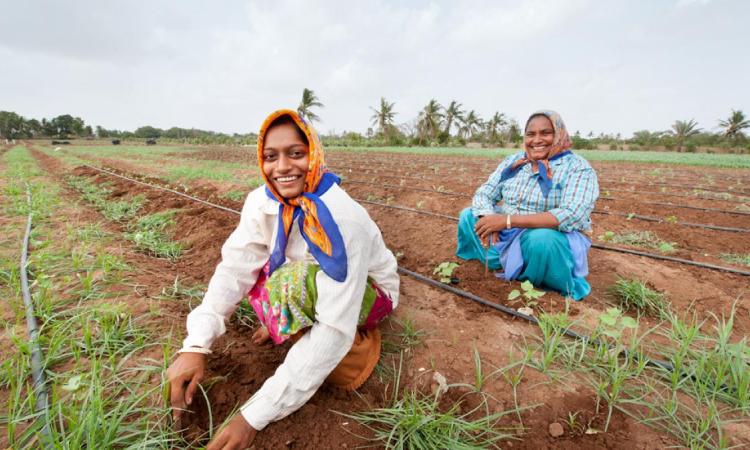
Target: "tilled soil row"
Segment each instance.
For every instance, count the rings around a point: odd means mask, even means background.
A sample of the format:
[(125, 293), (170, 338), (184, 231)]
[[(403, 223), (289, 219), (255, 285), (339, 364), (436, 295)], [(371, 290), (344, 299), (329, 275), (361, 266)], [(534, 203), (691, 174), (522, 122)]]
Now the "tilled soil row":
[[(596, 169), (601, 180), (608, 180), (619, 183), (633, 184), (640, 187), (650, 184), (654, 187), (674, 187), (681, 191), (705, 188), (705, 190), (750, 195), (750, 189), (746, 187), (750, 180), (746, 170), (708, 167), (693, 168), (689, 166), (677, 166), (664, 164), (612, 162), (592, 162), (592, 166)], [(486, 179), (499, 163), (501, 159), (475, 157), (426, 155), (373, 152), (363, 153), (354, 153), (334, 150), (329, 152), (327, 158), (329, 165), (351, 168), (364, 166), (380, 170), (387, 173), (418, 177), (429, 175), (451, 176), (470, 174), (478, 174), (480, 178)], [(191, 158), (248, 163), (253, 166), (257, 164), (254, 148), (223, 147), (197, 150), (191, 154)], [(666, 174), (679, 172), (679, 177), (667, 178)], [(185, 154), (176, 153), (179, 157), (184, 158)], [(655, 173), (655, 175), (644, 175), (644, 173)], [(623, 186), (612, 186), (619, 189)]]
[[(401, 304), (397, 313), (412, 317), (418, 327), (428, 331), (429, 336), (424, 345), (412, 350), (402, 383), (429, 390), (429, 375), (432, 367), (446, 375), (450, 382), (471, 382), (473, 365), (470, 355), (474, 346), (486, 358), (485, 362), (497, 366), (508, 363), (507, 348), (502, 342), (511, 342), (534, 331), (530, 326), (507, 321), (498, 315), (437, 290), (403, 278)], [(595, 412), (595, 399), (590, 388), (576, 387), (572, 391), (545, 384), (546, 377), (532, 371), (520, 389), (521, 405), (540, 404), (522, 415), (528, 431), (522, 441), (512, 445), (518, 448), (613, 448), (633, 445), (637, 448), (652, 448), (655, 442), (668, 446), (673, 441), (619, 413), (615, 413), (610, 432), (588, 435), (581, 430), (569, 430), (563, 438), (551, 438), (547, 430), (549, 424), (576, 412), (593, 427), (600, 426), (604, 418)], [(255, 448), (277, 448), (281, 445), (304, 448), (349, 447), (362, 442), (350, 433), (367, 435), (367, 431), (355, 425), (354, 421), (335, 414), (332, 410), (347, 412), (369, 409), (384, 404), (383, 397), (388, 388), (373, 376), (360, 390), (359, 395), (346, 394), (324, 386), (302, 409), (285, 420), (272, 425), (259, 435)], [(143, 213), (179, 208), (176, 231), (180, 240), (194, 246), (172, 267), (176, 274), (184, 271), (203, 281), (208, 279), (217, 260), (219, 246), (232, 229), (236, 218), (230, 218), (229, 224), (214, 215), (227, 213), (211, 211), (204, 206), (190, 206), (184, 199), (146, 188), (142, 189), (126, 182), (91, 170), (78, 168), (75, 173), (97, 182), (107, 182), (115, 198), (142, 194), (148, 199)], [(248, 343), (248, 330), (230, 326), (227, 335), (214, 345), (218, 352), (210, 358), (209, 377), (219, 381), (209, 391), (214, 423), (223, 419), (234, 406), (255, 391), (283, 358), (284, 348), (258, 349)], [(490, 405), (495, 410), (511, 407), (513, 403), (508, 388), (498, 381), (487, 387), (496, 400)], [(190, 423), (191, 434), (204, 432), (209, 422), (207, 410), (200, 404)], [(382, 218), (374, 214), (384, 231), (388, 244), (396, 251), (390, 214)], [(464, 396), (468, 393), (457, 388), (444, 398), (449, 402), (463, 396), (466, 409), (479, 400)], [(197, 227), (211, 234), (210, 241), (192, 237)], [(190, 194), (202, 196), (210, 193), (208, 188)], [(211, 254), (205, 259), (199, 255)]]

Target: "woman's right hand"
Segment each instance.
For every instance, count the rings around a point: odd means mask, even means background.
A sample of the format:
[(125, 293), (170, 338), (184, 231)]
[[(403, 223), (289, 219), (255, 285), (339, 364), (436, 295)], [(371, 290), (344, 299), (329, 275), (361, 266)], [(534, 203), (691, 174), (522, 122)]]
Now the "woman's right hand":
[(206, 358), (204, 354), (200, 353), (190, 353), (186, 352), (180, 354), (174, 362), (168, 368), (166, 374), (170, 387), (170, 404), (174, 422), (178, 423), (184, 410), (191, 404), (200, 382), (205, 377)]

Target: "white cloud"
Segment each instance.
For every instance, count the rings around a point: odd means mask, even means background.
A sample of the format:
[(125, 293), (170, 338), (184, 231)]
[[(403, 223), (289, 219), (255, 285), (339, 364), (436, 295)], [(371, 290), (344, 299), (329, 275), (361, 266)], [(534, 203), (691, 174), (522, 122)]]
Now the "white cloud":
[(8, 2), (0, 18), (0, 56), (4, 63), (0, 88), (1, 109), (13, 110), (30, 117), (46, 117), (66, 113), (76, 114), (95, 125), (131, 129), (141, 125), (196, 127), (230, 132), (255, 130), (267, 112), (281, 106), (296, 106), (303, 88), (313, 88), (326, 106), (320, 113), (322, 130), (366, 130), (371, 113), (381, 97), (396, 103), (397, 121), (409, 122), (432, 97), (445, 104), (454, 99), (486, 117), (499, 110), (522, 121), (525, 115), (541, 106), (558, 109), (572, 129), (630, 132), (642, 128), (663, 129), (676, 119), (694, 117), (706, 128), (732, 108), (750, 110), (750, 90), (743, 89), (750, 62), (740, 57), (750, 36), (746, 23), (750, 2), (712, 2), (675, 13), (675, 3), (573, 0), (546, 1), (474, 0), (458, 2), (419, 0), (400, 2), (377, 0), (369, 2), (283, 0), (279, 1), (231, 1), (218, 4), (187, 0), (177, 4), (165, 1), (122, 4), (86, 0), (70, 3)]

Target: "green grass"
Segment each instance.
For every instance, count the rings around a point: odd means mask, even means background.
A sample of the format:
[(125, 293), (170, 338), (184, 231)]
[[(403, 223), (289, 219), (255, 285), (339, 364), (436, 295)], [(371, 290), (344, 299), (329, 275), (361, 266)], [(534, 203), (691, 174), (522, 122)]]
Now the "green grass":
[[(630, 162), (637, 163), (659, 163), (681, 165), (735, 168), (750, 168), (750, 155), (690, 153), (685, 153), (650, 151), (618, 151), (596, 150), (573, 150), (579, 155), (590, 161)], [(504, 148), (494, 148), (480, 149), (457, 147), (327, 147), (328, 152), (354, 152), (358, 153), (379, 152), (426, 155), (484, 157), (498, 159), (520, 151), (520, 149)]]
[[(6, 354), (0, 367), (0, 385), (6, 392), (0, 424), (4, 428), (7, 447), (21, 449), (45, 447), (67, 449), (90, 448), (171, 448), (189, 446), (168, 422), (169, 409), (165, 405), (160, 380), (173, 349), (170, 341), (153, 334), (144, 322), (154, 319), (147, 314), (133, 315), (126, 302), (119, 301), (100, 288), (116, 281), (132, 269), (125, 261), (109, 253), (104, 246), (112, 237), (95, 224), (78, 230), (71, 227), (62, 235), (50, 219), (59, 217), (61, 201), (57, 196), (58, 188), (40, 175), (26, 151), (17, 147), (4, 155), (8, 168), (5, 174), (11, 185), (29, 185), (36, 195), (30, 209), (35, 218), (28, 269), (35, 312), (40, 322), (40, 342), (50, 398), (49, 425), (49, 441), (44, 440), (40, 432), (45, 421), (35, 411), (35, 396), (30, 377), (30, 346), (27, 341), (23, 305), (19, 289), (16, 249), (0, 248), (0, 293), (16, 316), (4, 324), (8, 341), (14, 348)], [(25, 190), (12, 188), (1, 200), (6, 210), (26, 201)], [(159, 349), (156, 360), (146, 356), (154, 348)]]
[(656, 250), (661, 253), (668, 254), (676, 252), (676, 243), (661, 240), (656, 234), (649, 231), (641, 231), (617, 233), (608, 231), (599, 236), (599, 240), (610, 243), (627, 245), (649, 249)]
[(157, 257), (174, 261), (182, 254), (183, 248), (182, 244), (171, 239), (169, 230), (173, 227), (175, 223), (173, 219), (176, 211), (168, 211), (141, 217), (134, 225), (129, 227), (131, 231), (124, 233), (125, 238), (133, 242), (137, 248), (142, 250)]
[(669, 310), (669, 303), (667, 302), (663, 293), (652, 290), (641, 281), (636, 279), (629, 280), (620, 278), (614, 285), (610, 287), (610, 292), (618, 301), (619, 307), (625, 311), (635, 311), (640, 314), (653, 315), (661, 318)]
[[(744, 421), (750, 412), (750, 347), (745, 336), (735, 336), (734, 309), (727, 317), (711, 316), (709, 320), (701, 322), (686, 314), (684, 318), (668, 310), (664, 314), (665, 324), (657, 332), (666, 339), (644, 341), (655, 329), (640, 331), (638, 322), (626, 316), (619, 309), (613, 308), (599, 315), (596, 327), (576, 331), (592, 338), (588, 340), (557, 339), (561, 330), (580, 325), (572, 322), (565, 314), (540, 317), (542, 334), (537, 345), (525, 344), (524, 351), (531, 353), (530, 364), (537, 367), (547, 355), (554, 355), (548, 360), (547, 371), (554, 380), (571, 378), (568, 373), (576, 372), (597, 395), (596, 411), (606, 414), (604, 432), (610, 425), (614, 411), (620, 411), (658, 430), (671, 434), (686, 447), (712, 449), (727, 448), (727, 437), (723, 433), (724, 424), (734, 421)], [(666, 360), (675, 370), (647, 365), (646, 354)]]
[(106, 184), (96, 184), (84, 177), (70, 176), (67, 180), (69, 185), (81, 193), (83, 199), (91, 203), (108, 219), (120, 223), (127, 222), (135, 217), (146, 201), (144, 195), (137, 195), (129, 199), (119, 200), (111, 200), (109, 197), (111, 191)]
[(750, 254), (742, 254), (724, 253), (719, 256), (722, 260), (733, 264), (742, 265), (750, 267)]
[(246, 191), (233, 190), (220, 195), (221, 198), (229, 199), (230, 200), (239, 202), (244, 200), (247, 195)]
[(441, 402), (438, 395), (426, 396), (414, 391), (401, 391), (399, 381), (401, 377), (403, 362), (402, 355), (395, 376), (394, 394), (388, 406), (364, 412), (352, 414), (338, 413), (343, 416), (356, 420), (372, 432), (372, 437), (366, 438), (375, 446), (382, 446), (389, 449), (472, 449), (496, 447), (503, 440), (515, 439), (515, 430), (505, 429), (499, 426), (499, 421), (507, 415), (517, 412), (512, 410), (489, 414), (486, 399), (483, 397), (479, 405), (469, 411), (461, 412), (461, 400), (446, 407), (441, 407)]

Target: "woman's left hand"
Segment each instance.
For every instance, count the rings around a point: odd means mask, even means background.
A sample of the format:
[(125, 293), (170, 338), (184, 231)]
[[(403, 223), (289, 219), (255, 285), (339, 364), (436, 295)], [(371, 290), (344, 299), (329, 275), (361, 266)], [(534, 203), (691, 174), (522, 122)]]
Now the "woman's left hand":
[(237, 414), (225, 428), (223, 428), (215, 438), (211, 440), (205, 450), (242, 450), (248, 448), (256, 436), (257, 432), (244, 418), (241, 414)]
[(506, 228), (506, 215), (496, 214), (492, 214), (481, 217), (476, 223), (475, 232), (481, 241), (487, 243), (492, 233), (498, 232)]

